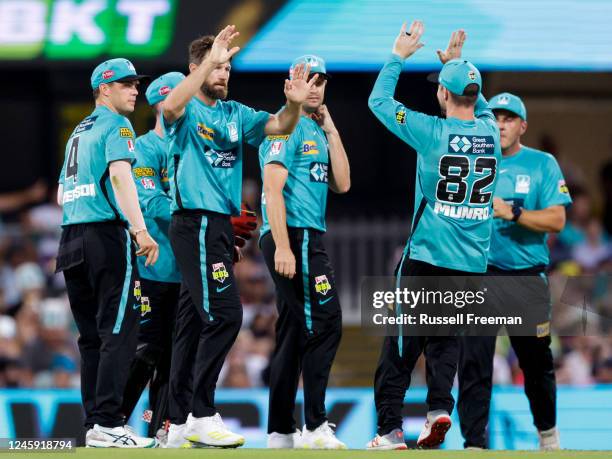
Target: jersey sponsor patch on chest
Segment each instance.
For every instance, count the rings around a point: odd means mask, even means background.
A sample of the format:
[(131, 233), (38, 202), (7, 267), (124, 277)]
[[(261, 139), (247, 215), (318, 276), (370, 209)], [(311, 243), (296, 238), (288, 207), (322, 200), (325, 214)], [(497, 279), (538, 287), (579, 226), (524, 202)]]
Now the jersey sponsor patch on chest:
[(518, 193), (525, 194), (529, 193), (530, 187), (530, 176), (528, 175), (520, 174), (516, 176), (515, 189), (515, 193)]
[(324, 183), (328, 183), (328, 164), (320, 162), (312, 162), (310, 165), (310, 178), (311, 182)]
[(302, 153), (305, 155), (314, 155), (319, 153), (318, 145), (317, 145), (316, 141), (312, 140), (307, 140), (303, 142), (302, 147)]
[(237, 158), (237, 154), (236, 150), (222, 151), (210, 149), (205, 151), (205, 156), (210, 165), (215, 168), (233, 168), (236, 162)]
[(493, 155), (495, 151), (495, 141), (493, 136), (480, 136), (457, 134), (449, 134), (448, 153), (480, 154)]
[(197, 123), (197, 132), (199, 136), (207, 140), (213, 140), (214, 136), (214, 129), (210, 128), (203, 123), (198, 122), (200, 123)]

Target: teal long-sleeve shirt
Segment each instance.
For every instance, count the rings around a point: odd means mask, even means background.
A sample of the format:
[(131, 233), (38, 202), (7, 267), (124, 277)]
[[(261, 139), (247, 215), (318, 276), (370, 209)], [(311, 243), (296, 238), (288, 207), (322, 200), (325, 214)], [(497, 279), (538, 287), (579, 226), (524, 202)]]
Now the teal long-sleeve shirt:
[(138, 191), (139, 201), (148, 230), (152, 237), (159, 245), (159, 257), (157, 262), (149, 267), (145, 266), (145, 257), (138, 257), (138, 265), (140, 277), (150, 280), (161, 282), (176, 283), (182, 280), (170, 244), (168, 233), (171, 217), (171, 206), (172, 200), (169, 193), (170, 187), (167, 172), (167, 145), (164, 139), (159, 137), (153, 130), (136, 139), (137, 150), (136, 154), (137, 160), (132, 170)]
[(414, 149), (417, 153), (415, 200), (411, 234), (406, 249), (410, 259), (422, 261), (440, 267), (469, 272), (485, 272), (492, 229), (492, 199), (496, 184), (498, 165), (501, 161), (501, 150), (497, 125), (484, 97), (480, 95), (475, 108), (475, 119), (467, 121), (454, 118), (439, 118), (414, 111), (394, 99), (394, 93), (404, 60), (393, 53), (386, 62), (377, 79), (369, 99), (369, 107), (378, 119), (394, 134)]

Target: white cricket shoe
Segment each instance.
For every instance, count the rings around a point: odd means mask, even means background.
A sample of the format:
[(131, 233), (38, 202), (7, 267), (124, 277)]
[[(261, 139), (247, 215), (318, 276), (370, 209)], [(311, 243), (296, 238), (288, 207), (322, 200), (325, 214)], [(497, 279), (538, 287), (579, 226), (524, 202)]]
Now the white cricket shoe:
[(191, 448), (191, 443), (185, 439), (186, 423), (181, 425), (174, 424), (170, 424), (169, 429), (167, 435), (167, 440), (163, 448), (169, 448), (173, 449), (184, 448)]
[(404, 435), (402, 429), (395, 429), (383, 436), (377, 434), (374, 438), (366, 444), (366, 449), (371, 450), (406, 450), (407, 446), (404, 439)]
[(337, 439), (333, 429), (336, 426), (326, 421), (314, 430), (310, 431), (304, 426), (301, 438), (302, 441), (301, 448), (306, 449), (347, 449), (347, 447), (344, 443)]
[(282, 434), (275, 432), (268, 434), (267, 441), (267, 448), (272, 449), (286, 449), (301, 448), (301, 433), (298, 428), (294, 433), (290, 434)]
[(219, 413), (216, 413), (214, 416), (197, 418), (190, 415), (187, 420), (186, 427), (184, 433), (184, 438), (198, 446), (207, 446), (229, 448), (235, 448), (241, 446), (245, 443), (245, 438), (238, 434), (232, 432), (226, 428)]
[(439, 410), (427, 413), (427, 420), (424, 427), (419, 436), (417, 443), (417, 448), (433, 448), (443, 443), (446, 433), (450, 428), (452, 423), (449, 415), (447, 412)]
[(93, 428), (88, 431), (86, 437), (86, 446), (91, 447), (104, 448), (108, 447), (125, 448), (153, 448), (157, 446), (156, 439), (137, 436), (133, 430), (127, 426), (122, 426), (111, 428), (105, 427), (95, 424)]
[(540, 450), (548, 451), (553, 450), (557, 450), (561, 449), (560, 444), (560, 439), (559, 432), (556, 427), (550, 429), (545, 431), (538, 431), (539, 442), (540, 446)]

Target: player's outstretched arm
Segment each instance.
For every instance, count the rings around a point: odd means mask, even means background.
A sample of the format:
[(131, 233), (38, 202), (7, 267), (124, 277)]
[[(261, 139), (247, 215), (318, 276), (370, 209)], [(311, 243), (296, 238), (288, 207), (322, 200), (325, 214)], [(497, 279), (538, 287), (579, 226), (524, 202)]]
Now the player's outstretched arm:
[(275, 270), (282, 276), (292, 279), (296, 272), (296, 262), (295, 257), (290, 247), (286, 218), (286, 209), (283, 194), (283, 190), (288, 176), (288, 172), (286, 168), (279, 164), (272, 163), (264, 165), (264, 173), (263, 184), (264, 194), (268, 219), (276, 248), (274, 257), (275, 263)]
[(404, 61), (404, 56), (408, 56), (423, 46), (419, 41), (424, 29), (421, 21), (414, 21), (410, 29), (410, 36), (406, 33), (404, 24), (394, 44), (393, 51), (380, 72), (368, 101), (369, 108), (380, 121), (393, 133), (417, 151), (425, 147), (433, 135), (435, 124), (435, 118), (409, 109), (403, 104), (394, 99), (394, 95), (398, 80), (401, 73)]
[(444, 64), (449, 61), (453, 59), (457, 59), (461, 57), (462, 53), (462, 49), (466, 39), (467, 35), (463, 29), (459, 29), (459, 30), (452, 32), (446, 51), (438, 50), (436, 52), (441, 63)]
[(135, 236), (138, 247), (137, 256), (146, 256), (146, 266), (153, 264), (157, 261), (159, 250), (158, 245), (148, 233), (139, 204), (137, 190), (133, 179), (130, 161), (118, 160), (110, 163), (109, 168), (109, 173), (116, 200), (123, 214), (128, 221), (131, 233)]
[(350, 167), (347, 154), (338, 131), (330, 115), (326, 105), (321, 105), (317, 111), (312, 116), (313, 118), (325, 132), (328, 142), (330, 162), (329, 183), (329, 188), (336, 193), (345, 193), (349, 191), (351, 183), (350, 178)]
[(292, 133), (296, 126), (301, 115), (302, 104), (306, 99), (311, 88), (317, 80), (318, 75), (314, 75), (309, 82), (310, 66), (300, 64), (294, 68), (291, 80), (285, 80), (284, 92), (287, 98), (287, 102), (284, 108), (275, 115), (271, 115), (265, 127), (265, 135), (287, 135)]
[(197, 66), (193, 69), (190, 73), (179, 85), (174, 88), (165, 100), (163, 112), (164, 119), (168, 124), (172, 124), (183, 115), (185, 108), (188, 103), (196, 94), (212, 71), (219, 65), (227, 63), (240, 50), (239, 46), (230, 48), (232, 42), (239, 34), (234, 25), (228, 25), (216, 36), (211, 49), (206, 58)]

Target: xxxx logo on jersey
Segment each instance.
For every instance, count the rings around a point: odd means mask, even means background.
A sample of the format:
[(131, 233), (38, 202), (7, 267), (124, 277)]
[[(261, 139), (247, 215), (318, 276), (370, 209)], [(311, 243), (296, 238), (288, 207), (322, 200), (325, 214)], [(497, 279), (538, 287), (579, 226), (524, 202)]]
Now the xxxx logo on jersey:
[(203, 123), (197, 123), (197, 133), (203, 138), (207, 140), (213, 140), (214, 136), (214, 130), (208, 127)]
[(229, 275), (223, 262), (219, 262), (221, 263), (214, 263), (211, 265), (212, 269), (212, 274), (213, 280), (223, 283), (229, 276)]

